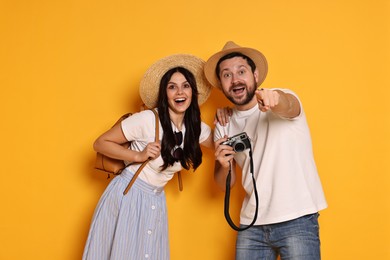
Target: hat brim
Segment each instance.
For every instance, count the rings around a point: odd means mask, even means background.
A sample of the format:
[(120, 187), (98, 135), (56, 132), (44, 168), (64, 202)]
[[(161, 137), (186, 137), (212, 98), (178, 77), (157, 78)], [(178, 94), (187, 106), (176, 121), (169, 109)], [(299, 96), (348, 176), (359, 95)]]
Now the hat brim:
[(165, 73), (171, 69), (177, 67), (182, 67), (190, 71), (194, 75), (196, 82), (199, 95), (198, 96), (198, 104), (200, 105), (204, 103), (208, 98), (210, 94), (212, 86), (208, 83), (203, 72), (205, 61), (193, 55), (187, 54), (175, 54), (170, 56), (163, 58), (159, 60), (149, 67), (149, 68), (145, 73), (140, 83), (140, 87), (139, 89), (141, 98), (144, 104), (149, 108), (153, 108), (157, 106), (157, 101), (159, 89), (160, 82)]
[(209, 83), (215, 87), (221, 89), (220, 81), (217, 76), (216, 72), (216, 68), (217, 64), (221, 58), (230, 53), (237, 52), (241, 53), (253, 60), (255, 64), (258, 71), (258, 77), (257, 86), (260, 86), (265, 79), (268, 71), (268, 66), (267, 61), (265, 57), (262, 53), (257, 50), (251, 48), (241, 47), (237, 46), (238, 47), (223, 50), (215, 54), (208, 59), (204, 67), (205, 76)]

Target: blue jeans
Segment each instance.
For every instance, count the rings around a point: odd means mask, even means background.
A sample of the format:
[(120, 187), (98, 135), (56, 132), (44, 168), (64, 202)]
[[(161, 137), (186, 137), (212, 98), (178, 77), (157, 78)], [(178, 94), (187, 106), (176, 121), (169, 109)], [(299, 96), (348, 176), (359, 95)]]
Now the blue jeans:
[(315, 213), (292, 220), (275, 224), (254, 226), (244, 231), (238, 232), (236, 246), (236, 260), (275, 260), (279, 254), (282, 260), (320, 260), (320, 245), (318, 220), (319, 214)]

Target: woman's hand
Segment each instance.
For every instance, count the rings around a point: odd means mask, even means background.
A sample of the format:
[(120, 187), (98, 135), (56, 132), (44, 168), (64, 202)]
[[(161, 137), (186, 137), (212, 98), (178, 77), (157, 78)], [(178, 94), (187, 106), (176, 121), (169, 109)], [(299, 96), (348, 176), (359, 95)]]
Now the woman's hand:
[(161, 150), (161, 146), (159, 142), (151, 142), (150, 144), (149, 142), (143, 151), (138, 153), (137, 160), (138, 162), (142, 162), (145, 161), (150, 158), (151, 159), (156, 159), (159, 155), (160, 157)]
[(226, 107), (224, 108), (219, 108), (217, 109), (214, 121), (214, 125), (217, 125), (215, 124), (220, 123), (220, 125), (225, 126), (229, 121), (229, 119), (232, 114), (232, 110), (230, 107)]

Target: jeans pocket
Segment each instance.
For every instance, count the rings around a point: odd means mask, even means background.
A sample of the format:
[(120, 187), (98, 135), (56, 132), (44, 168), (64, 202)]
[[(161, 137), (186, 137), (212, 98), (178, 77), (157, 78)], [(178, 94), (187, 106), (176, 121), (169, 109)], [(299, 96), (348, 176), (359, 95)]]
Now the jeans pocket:
[(304, 216), (306, 219), (308, 225), (309, 223), (311, 227), (317, 236), (319, 236), (319, 222), (318, 224), (319, 213), (317, 212), (318, 213), (311, 214)]

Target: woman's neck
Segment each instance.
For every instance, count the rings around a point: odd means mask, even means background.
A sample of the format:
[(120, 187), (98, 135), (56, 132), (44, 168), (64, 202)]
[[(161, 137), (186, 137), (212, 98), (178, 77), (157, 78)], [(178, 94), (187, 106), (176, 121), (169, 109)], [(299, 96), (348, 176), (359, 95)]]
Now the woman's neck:
[(168, 111), (170, 112), (170, 119), (175, 126), (177, 130), (181, 131), (183, 127), (184, 117), (185, 114), (184, 113), (178, 114), (172, 111)]

